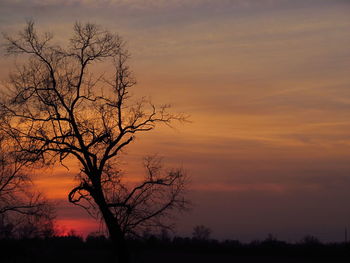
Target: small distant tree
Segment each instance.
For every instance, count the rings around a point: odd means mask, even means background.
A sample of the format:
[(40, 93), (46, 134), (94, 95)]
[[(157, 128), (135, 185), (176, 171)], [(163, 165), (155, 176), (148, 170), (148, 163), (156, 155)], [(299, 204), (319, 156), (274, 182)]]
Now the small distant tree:
[(67, 232), (66, 236), (71, 237), (80, 237), (80, 236), (75, 229), (71, 229)]
[(56, 233), (54, 222), (55, 214), (51, 211), (52, 207), (48, 207), (49, 210), (44, 213), (40, 215), (26, 215), (21, 217), (17, 219), (18, 224), (16, 228), (15, 235), (20, 238), (46, 238), (53, 237)]
[(263, 241), (266, 242), (276, 242), (277, 240), (277, 239), (272, 233), (268, 233), (268, 234), (265, 240)]
[(14, 236), (14, 230), (15, 226), (14, 223), (9, 220), (7, 220), (6, 215), (4, 213), (0, 215), (0, 239), (6, 239), (13, 238)]
[(167, 228), (162, 228), (159, 236), (162, 241), (165, 242), (169, 242), (171, 240), (171, 236)]
[(308, 235), (304, 236), (301, 240), (301, 244), (308, 245), (308, 246), (313, 245), (320, 245), (321, 243), (321, 241), (316, 237), (311, 235)]
[[(137, 134), (153, 130), (160, 123), (168, 125), (173, 121), (186, 121), (185, 115), (179, 114), (170, 114), (168, 105), (157, 106), (144, 99), (134, 100), (130, 91), (136, 83), (128, 63), (129, 54), (121, 37), (93, 24), (75, 24), (73, 35), (65, 48), (52, 43), (53, 34), (49, 33), (37, 35), (33, 22), (29, 22), (23, 31), (15, 37), (4, 35), (7, 42), (7, 54), (16, 54), (27, 55), (28, 62), (10, 76), (7, 95), (1, 104), (1, 108), (5, 121), (1, 128), (17, 142), (17, 151), (21, 153), (24, 160), (37, 164), (51, 164), (57, 162), (67, 166), (66, 159), (75, 160), (81, 171), (77, 176), (78, 184), (70, 192), (68, 196), (69, 202), (83, 207), (90, 212), (98, 211), (103, 218), (111, 239), (117, 247), (117, 255), (119, 262), (129, 262), (129, 256), (125, 238), (127, 234), (134, 232), (141, 228), (159, 226), (163, 218), (168, 216), (170, 210), (182, 209), (187, 205), (184, 197), (185, 175), (181, 169), (165, 170), (161, 169), (160, 162), (153, 158), (145, 159), (146, 174), (143, 180), (133, 185), (127, 182), (121, 173), (117, 158), (128, 145), (133, 142)], [(99, 62), (110, 63), (111, 74), (94, 75), (93, 65)]]
[(88, 242), (102, 242), (106, 241), (106, 236), (99, 232), (91, 232), (87, 235), (86, 240)]
[(193, 239), (203, 241), (209, 240), (210, 238), (211, 233), (211, 229), (203, 225), (198, 225), (193, 228), (193, 232), (192, 235)]

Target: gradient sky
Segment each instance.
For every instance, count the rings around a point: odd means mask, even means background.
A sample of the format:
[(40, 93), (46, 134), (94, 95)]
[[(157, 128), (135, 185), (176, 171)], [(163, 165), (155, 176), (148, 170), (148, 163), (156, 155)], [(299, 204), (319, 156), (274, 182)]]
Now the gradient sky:
[[(269, 232), (281, 239), (295, 241), (308, 234), (316, 236), (325, 241), (343, 240), (344, 228), (350, 225), (350, 1), (342, 0), (111, 0), (0, 0), (0, 32), (14, 32), (22, 28), (27, 19), (35, 19), (39, 29), (53, 31), (58, 41), (68, 38), (75, 20), (94, 22), (122, 35), (127, 41), (132, 57), (131, 61), (138, 83), (135, 94), (150, 96), (154, 102), (173, 104), (174, 111), (186, 112), (191, 115), (192, 124), (177, 125), (175, 129), (161, 127), (156, 131), (139, 136), (135, 144), (129, 148), (123, 162), (131, 175), (143, 172), (140, 165), (143, 155), (158, 153), (164, 156), (168, 166), (183, 166), (190, 177), (189, 196), (194, 204), (192, 211), (182, 214), (177, 222), (177, 233), (189, 236), (194, 225), (203, 224), (212, 228), (213, 237), (246, 240), (265, 238)], [(36, 171), (35, 182), (50, 198), (58, 200), (58, 223), (68, 229), (75, 228), (80, 234), (90, 232), (97, 226), (80, 208), (67, 205), (66, 198), (75, 171), (67, 172), (64, 168)], [(2, 57), (0, 61), (0, 79), (5, 80), (11, 68), (11, 59)]]

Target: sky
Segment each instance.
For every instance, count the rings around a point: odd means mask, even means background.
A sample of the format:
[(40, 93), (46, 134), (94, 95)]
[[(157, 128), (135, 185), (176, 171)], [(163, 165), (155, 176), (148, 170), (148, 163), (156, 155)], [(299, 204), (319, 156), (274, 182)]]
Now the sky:
[[(342, 0), (106, 0), (99, 1), (85, 0), (0, 0), (0, 31), (10, 33), (20, 30), (28, 19), (34, 19), (39, 30), (53, 32), (58, 42), (69, 38), (75, 21), (96, 23), (123, 36), (132, 55), (130, 62), (138, 82), (134, 92), (139, 96), (149, 96), (155, 102), (171, 104), (175, 112), (184, 112), (190, 115), (191, 123), (178, 124), (173, 128), (161, 127), (152, 132), (138, 136), (136, 142), (129, 147), (123, 160), (131, 175), (142, 171), (141, 162), (143, 156), (156, 153), (163, 156), (168, 167), (183, 167), (190, 178), (187, 195), (194, 205), (191, 210), (178, 216), (176, 234), (190, 237), (195, 224), (211, 227), (213, 238), (247, 241), (266, 238), (269, 232), (280, 239), (294, 242), (306, 235), (314, 235), (324, 241), (340, 241), (344, 239), (344, 229), (350, 225), (350, 1)], [(44, 171), (35, 171), (34, 182), (48, 197), (57, 202), (58, 213), (57, 220), (62, 228), (73, 229), (84, 235), (99, 226), (83, 211), (67, 203), (67, 194), (73, 183), (74, 171), (68, 171), (60, 166)], [(0, 63), (0, 80), (5, 81), (13, 66), (13, 59), (4, 56), (2, 51)]]

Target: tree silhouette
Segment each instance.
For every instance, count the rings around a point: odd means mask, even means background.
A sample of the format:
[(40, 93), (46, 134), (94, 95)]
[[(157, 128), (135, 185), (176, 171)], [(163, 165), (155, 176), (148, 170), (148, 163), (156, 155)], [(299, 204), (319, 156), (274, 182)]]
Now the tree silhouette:
[(203, 225), (198, 225), (193, 228), (193, 234), (192, 232), (193, 239), (201, 241), (209, 240), (211, 232), (211, 229)]
[[(157, 124), (162, 123), (169, 125), (173, 120), (186, 121), (186, 116), (168, 113), (169, 105), (156, 106), (145, 99), (135, 100), (131, 95), (130, 90), (136, 83), (128, 63), (129, 54), (121, 37), (92, 24), (75, 23), (73, 35), (66, 47), (52, 44), (53, 35), (49, 33), (37, 35), (33, 22), (28, 22), (24, 30), (16, 37), (5, 35), (7, 42), (6, 50), (8, 54), (27, 54), (27, 63), (16, 70), (10, 77), (6, 99), (2, 104), (2, 112), (5, 121), (2, 126), (3, 130), (16, 141), (18, 151), (26, 162), (49, 164), (56, 162), (67, 165), (65, 161), (74, 159), (79, 165), (81, 171), (77, 176), (80, 183), (70, 191), (68, 198), (71, 203), (82, 206), (89, 211), (94, 208), (98, 210), (104, 221), (111, 239), (117, 246), (117, 255), (119, 262), (129, 262), (129, 256), (125, 240), (125, 235), (142, 226), (155, 223), (170, 210), (177, 208), (182, 209), (187, 204), (183, 196), (185, 180), (185, 174), (180, 170), (163, 171), (157, 158), (148, 158), (145, 162), (147, 173), (143, 181), (136, 185), (127, 184), (119, 169), (117, 158), (125, 147), (133, 141), (136, 134), (153, 130)], [(114, 73), (95, 75), (93, 67), (99, 62), (109, 62)]]
[(12, 151), (9, 141), (4, 134), (0, 134), (0, 237), (12, 237), (16, 236), (21, 237), (48, 236), (52, 235), (54, 230), (53, 221), (55, 216), (54, 209), (51, 203), (46, 200), (40, 193), (35, 192), (32, 188), (32, 184), (28, 174), (22, 172), (26, 162), (18, 161), (21, 159), (18, 153)]

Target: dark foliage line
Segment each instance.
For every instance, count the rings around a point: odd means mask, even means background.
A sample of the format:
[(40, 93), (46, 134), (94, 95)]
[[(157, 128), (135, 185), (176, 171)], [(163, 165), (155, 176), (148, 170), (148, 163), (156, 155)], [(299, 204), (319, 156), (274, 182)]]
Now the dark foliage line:
[[(307, 237), (296, 243), (289, 243), (275, 239), (269, 238), (259, 241), (253, 241), (249, 243), (245, 243), (235, 240), (218, 241), (213, 239), (209, 240), (200, 240), (193, 238), (176, 237), (172, 238), (163, 238), (152, 235), (144, 239), (128, 239), (127, 241), (132, 253), (134, 259), (141, 258), (147, 262), (146, 258), (156, 255), (182, 255), (185, 261), (188, 255), (215, 256), (222, 255), (231, 256), (235, 258), (259, 258), (266, 259), (270, 257), (279, 258), (286, 258), (293, 259), (297, 261), (303, 259), (331, 260), (342, 259), (350, 259), (350, 243), (323, 243), (314, 238)], [(78, 260), (86, 262), (107, 262), (113, 258), (113, 243), (108, 239), (103, 236), (88, 236), (85, 240), (81, 237), (77, 236), (58, 236), (44, 239), (37, 238), (35, 239), (4, 239), (0, 240), (1, 255), (1, 262), (74, 262)]]

